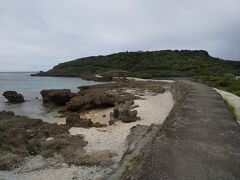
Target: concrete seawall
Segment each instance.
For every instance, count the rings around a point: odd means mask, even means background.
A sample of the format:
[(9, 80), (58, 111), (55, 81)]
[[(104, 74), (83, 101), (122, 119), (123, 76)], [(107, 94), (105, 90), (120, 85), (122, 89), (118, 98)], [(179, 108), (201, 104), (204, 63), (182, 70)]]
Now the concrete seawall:
[(221, 96), (212, 89), (204, 85), (192, 82), (187, 81), (174, 83), (171, 90), (176, 101), (176, 105), (163, 125), (159, 129), (159, 131), (155, 137), (148, 145), (141, 154), (141, 158), (129, 172), (122, 177), (122, 179), (139, 179), (143, 180), (176, 179), (195, 179), (199, 180), (210, 179), (240, 179), (240, 128), (227, 108)]

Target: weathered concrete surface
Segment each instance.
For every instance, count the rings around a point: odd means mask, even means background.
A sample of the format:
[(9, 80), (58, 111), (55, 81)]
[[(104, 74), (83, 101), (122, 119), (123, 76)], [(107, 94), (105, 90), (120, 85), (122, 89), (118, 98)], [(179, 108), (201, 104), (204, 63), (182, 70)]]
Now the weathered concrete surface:
[(152, 180), (168, 179), (173, 180), (179, 179), (188, 180), (220, 179), (240, 179), (240, 128), (226, 107), (220, 95), (207, 86), (191, 82), (185, 82), (190, 85), (188, 94), (181, 106), (177, 107), (175, 112), (168, 120), (167, 125), (162, 130), (150, 146), (149, 150), (143, 158), (142, 163), (137, 167), (135, 171), (127, 177), (131, 179)]

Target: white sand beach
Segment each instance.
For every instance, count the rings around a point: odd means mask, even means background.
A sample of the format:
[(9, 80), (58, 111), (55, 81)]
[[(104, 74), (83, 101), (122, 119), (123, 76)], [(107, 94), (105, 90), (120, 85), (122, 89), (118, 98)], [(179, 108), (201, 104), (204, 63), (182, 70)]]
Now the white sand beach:
[[(92, 128), (88, 129), (84, 128), (76, 128), (74, 127), (69, 130), (72, 135), (81, 134), (85, 136), (85, 140), (89, 142), (88, 143), (85, 148), (88, 152), (100, 150), (109, 150), (117, 153), (118, 155), (116, 159), (118, 162), (123, 154), (126, 147), (125, 140), (129, 133), (131, 128), (137, 124), (150, 126), (152, 124), (162, 124), (168, 115), (172, 108), (174, 104), (171, 92), (166, 92), (162, 94), (153, 95), (149, 95), (143, 96), (144, 100), (135, 100), (135, 104), (139, 106), (135, 109), (138, 111), (138, 116), (140, 116), (141, 120), (131, 123), (116, 122), (114, 125), (103, 128)], [(107, 109), (97, 113), (100, 114), (100, 118), (103, 114), (109, 113), (111, 109)], [(109, 114), (108, 114), (106, 119), (110, 120), (109, 119)], [(96, 113), (94, 109), (93, 113)], [(101, 117), (101, 122), (103, 121)]]

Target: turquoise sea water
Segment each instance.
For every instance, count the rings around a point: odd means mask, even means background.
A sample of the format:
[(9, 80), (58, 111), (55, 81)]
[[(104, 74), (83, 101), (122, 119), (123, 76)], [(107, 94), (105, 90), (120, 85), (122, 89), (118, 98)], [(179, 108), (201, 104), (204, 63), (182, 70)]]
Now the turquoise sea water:
[[(57, 109), (53, 108), (45, 107), (42, 102), (42, 99), (40, 93), (41, 89), (60, 89), (64, 88), (66, 89), (70, 89), (74, 92), (78, 92), (77, 87), (83, 85), (92, 85), (97, 83), (95, 82), (82, 80), (81, 78), (71, 77), (31, 77), (30, 74), (32, 73), (0, 73), (0, 110), (6, 110), (15, 112), (15, 114), (20, 115), (24, 115), (33, 118), (39, 118), (49, 122), (57, 122), (59, 118), (58, 119)], [(11, 104), (2, 96), (3, 92), (8, 90), (14, 90), (24, 95), (26, 102), (20, 104)], [(38, 97), (38, 99), (35, 98)]]

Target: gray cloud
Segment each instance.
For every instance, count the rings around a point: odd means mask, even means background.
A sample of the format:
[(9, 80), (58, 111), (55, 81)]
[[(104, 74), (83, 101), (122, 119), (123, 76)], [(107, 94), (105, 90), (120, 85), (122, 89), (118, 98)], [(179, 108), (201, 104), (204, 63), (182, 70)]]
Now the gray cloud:
[(160, 0), (152, 0), (150, 1), (142, 0), (59, 0), (0, 0), (0, 71), (45, 70), (60, 62), (81, 57), (92, 55), (107, 54), (122, 51), (173, 49), (207, 49), (211, 55), (222, 58), (240, 60), (240, 38), (239, 34), (240, 30), (240, 0), (234, 0), (223, 1), (215, 0), (170, 0), (166, 1)]

